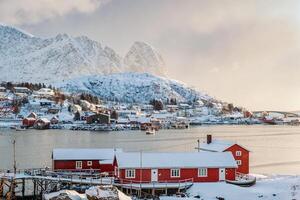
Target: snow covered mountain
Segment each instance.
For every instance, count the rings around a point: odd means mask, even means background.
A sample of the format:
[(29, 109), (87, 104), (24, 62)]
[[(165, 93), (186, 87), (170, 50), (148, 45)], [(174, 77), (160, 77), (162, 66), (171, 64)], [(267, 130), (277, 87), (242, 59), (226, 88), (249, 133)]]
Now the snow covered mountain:
[(112, 48), (104, 47), (98, 42), (92, 40), (85, 36), (73, 37), (66, 34), (60, 34), (55, 37), (49, 38), (42, 38), (34, 36), (16, 28), (0, 24), (0, 81), (22, 82), (43, 83), (55, 85), (69, 92), (87, 92), (99, 96), (104, 99), (121, 101), (126, 102), (148, 102), (152, 99), (161, 99), (163, 100), (175, 98), (179, 101), (192, 101), (196, 99), (210, 98), (190, 88), (181, 83), (163, 78), (165, 65), (163, 59), (156, 49), (145, 43), (141, 42), (136, 42), (133, 44), (124, 58), (117, 54)]
[(103, 75), (99, 75), (83, 77), (67, 81), (63, 83), (55, 86), (62, 89), (62, 90), (74, 93), (79, 92), (87, 92), (98, 96), (102, 98), (102, 99), (119, 101), (124, 102), (131, 102), (147, 103), (153, 99), (160, 99), (164, 101), (168, 99), (175, 98), (179, 101), (192, 101), (196, 99), (203, 99), (208, 100), (212, 98), (188, 87), (184, 84), (176, 81), (157, 76), (151, 75), (147, 73), (118, 73), (120, 74)]
[(16, 28), (0, 24), (0, 81), (29, 82), (37, 82), (52, 83), (71, 79), (82, 76), (103, 74), (107, 74), (132, 71), (147, 72), (158, 75), (163, 75), (163, 62), (161, 57), (154, 48), (147, 44), (142, 42), (135, 42), (127, 54), (124, 59), (115, 52), (112, 48), (104, 47), (98, 42), (92, 40), (85, 36), (73, 37), (66, 34), (60, 34), (55, 37), (46, 39), (34, 36)]
[(127, 68), (128, 71), (139, 72), (144, 73), (142, 72), (147, 72), (153, 74), (159, 75), (163, 75), (164, 73), (164, 68), (165, 64), (162, 57), (161, 56), (154, 48), (147, 44), (142, 42), (135, 42), (126, 55), (124, 59), (124, 62), (128, 69)]

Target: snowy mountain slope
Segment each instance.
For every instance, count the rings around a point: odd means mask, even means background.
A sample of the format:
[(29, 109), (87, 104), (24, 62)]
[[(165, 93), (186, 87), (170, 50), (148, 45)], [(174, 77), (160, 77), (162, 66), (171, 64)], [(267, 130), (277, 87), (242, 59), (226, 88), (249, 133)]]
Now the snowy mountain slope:
[(142, 42), (135, 42), (132, 46), (129, 51), (126, 55), (124, 59), (124, 62), (128, 69), (128, 71), (137, 72), (142, 72), (140, 73), (147, 72), (153, 74), (159, 75), (163, 75), (164, 73), (163, 71), (165, 64), (162, 57), (160, 55), (154, 48), (147, 44)]
[[(161, 71), (161, 56), (151, 47), (145, 43), (139, 42), (131, 48), (125, 59), (120, 56), (112, 49), (108, 47), (104, 47), (98, 42), (91, 40), (87, 36), (76, 37), (72, 37), (66, 34), (60, 34), (55, 37), (45, 39), (30, 35), (16, 28), (0, 24), (0, 72), (1, 74), (0, 81), (35, 82), (53, 83), (59, 81), (65, 81), (76, 77), (99, 74), (108, 74), (129, 71), (142, 71), (162, 75)], [(139, 60), (144, 62), (135, 62), (134, 55), (138, 55)]]
[(60, 88), (65, 91), (72, 92), (87, 92), (98, 96), (103, 99), (110, 100), (114, 100), (124, 102), (132, 102), (147, 103), (153, 99), (160, 99), (166, 102), (167, 98), (175, 98), (179, 101), (192, 101), (195, 99), (211, 99), (210, 97), (192, 89), (183, 84), (176, 81), (152, 75), (145, 73), (120, 73), (118, 74), (104, 75), (100, 75), (83, 77), (76, 79), (70, 80), (56, 86)]

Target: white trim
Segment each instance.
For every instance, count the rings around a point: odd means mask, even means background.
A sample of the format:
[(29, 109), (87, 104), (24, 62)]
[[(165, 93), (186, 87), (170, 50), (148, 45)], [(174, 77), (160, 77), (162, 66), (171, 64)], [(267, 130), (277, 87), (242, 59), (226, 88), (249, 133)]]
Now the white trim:
[[(170, 169), (170, 177), (175, 178), (181, 177), (180, 176), (180, 169), (178, 168), (172, 168), (174, 169)], [(173, 171), (174, 173), (176, 175), (173, 175)]]
[(208, 175), (208, 169), (206, 168), (198, 168), (198, 177), (207, 177)]
[(92, 166), (93, 164), (93, 162), (91, 161), (87, 161), (87, 166)]
[(235, 152), (236, 156), (242, 156), (242, 151), (237, 151)]
[(135, 169), (125, 169), (125, 178), (135, 178)]
[(238, 166), (241, 166), (242, 165), (242, 161), (240, 160), (236, 160)]
[(82, 161), (76, 161), (75, 166), (76, 169), (82, 169)]

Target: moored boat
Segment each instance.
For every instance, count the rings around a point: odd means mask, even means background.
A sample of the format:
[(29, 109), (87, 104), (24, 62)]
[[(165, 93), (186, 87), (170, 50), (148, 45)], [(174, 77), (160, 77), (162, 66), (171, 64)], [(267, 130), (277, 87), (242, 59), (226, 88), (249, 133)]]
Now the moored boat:
[(236, 175), (236, 180), (226, 180), (226, 183), (237, 185), (243, 187), (248, 187), (253, 186), (256, 182), (256, 177), (246, 174), (238, 173)]
[(153, 127), (149, 127), (146, 131), (146, 134), (149, 135), (153, 135), (157, 132), (156, 131)]

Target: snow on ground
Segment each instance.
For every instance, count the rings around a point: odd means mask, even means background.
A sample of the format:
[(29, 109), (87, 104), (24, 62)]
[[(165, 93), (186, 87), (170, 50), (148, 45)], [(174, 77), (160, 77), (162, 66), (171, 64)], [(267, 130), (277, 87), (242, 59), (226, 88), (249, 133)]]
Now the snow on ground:
[(160, 197), (161, 200), (192, 199), (196, 199), (198, 197), (197, 199), (208, 200), (218, 199), (218, 197), (222, 197), (226, 200), (300, 200), (300, 176), (279, 176), (264, 178), (261, 176), (257, 182), (255, 186), (249, 187), (241, 187), (225, 183), (196, 183), (188, 190), (189, 198), (169, 197)]
[(59, 196), (61, 200), (62, 199), (64, 199), (61, 197), (66, 197), (66, 196), (70, 198), (68, 199), (75, 200), (87, 200), (86, 195), (84, 194), (79, 194), (78, 192), (71, 190), (63, 190), (61, 191), (48, 194), (45, 194), (45, 199), (47, 200), (58, 199)]

